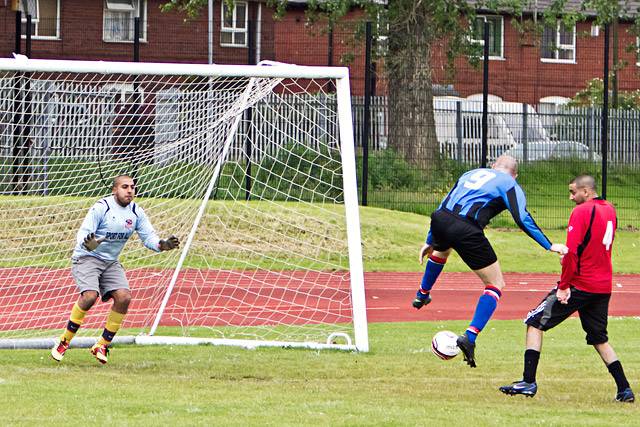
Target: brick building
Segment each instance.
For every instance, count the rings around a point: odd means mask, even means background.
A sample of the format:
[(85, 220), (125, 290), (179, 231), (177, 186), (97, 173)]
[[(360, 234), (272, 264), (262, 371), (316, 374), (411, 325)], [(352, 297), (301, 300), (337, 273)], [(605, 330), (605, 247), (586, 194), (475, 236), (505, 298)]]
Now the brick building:
[[(535, 105), (541, 102), (562, 102), (584, 88), (588, 80), (603, 77), (604, 61), (604, 29), (595, 25), (595, 13), (586, 12), (587, 21), (579, 22), (571, 29), (560, 23), (554, 28), (545, 27), (542, 34), (532, 33), (520, 33), (511, 22), (512, 16), (479, 10), (475, 25), (478, 43), (482, 44), (482, 26), (485, 20), (489, 23), (489, 52), (490, 56), (489, 71), (489, 93), (506, 101), (524, 102)], [(618, 58), (624, 66), (617, 75), (619, 91), (628, 91), (640, 89), (640, 62), (637, 50), (638, 42), (636, 36), (632, 34), (632, 17), (622, 16), (618, 28)], [(482, 90), (482, 70), (472, 68), (465, 59), (459, 58), (456, 62), (457, 71), (452, 81), (448, 81), (460, 95), (466, 97), (480, 94)], [(523, 19), (518, 18), (526, 26), (542, 18), (542, 11), (551, 4), (552, 0), (538, 0), (529, 2), (530, 7), (525, 10)], [(581, 1), (569, 0), (566, 7), (573, 10), (579, 10)], [(445, 60), (443, 52), (436, 52), (433, 59), (436, 64), (443, 64)], [(627, 9), (636, 12), (640, 6), (640, 2), (630, 1)], [(613, 63), (613, 35), (610, 42), (610, 68)], [(443, 71), (436, 73), (437, 81), (447, 81)], [(442, 70), (437, 65), (435, 70)]]
[[(140, 62), (155, 62), (208, 63), (209, 56), (207, 8), (195, 19), (178, 12), (161, 12), (162, 0), (27, 0), (27, 8), (33, 16), (31, 57), (41, 59), (65, 59), (133, 61), (134, 17), (140, 16)], [(305, 24), (304, 1), (291, 3), (287, 14), (280, 20), (274, 19), (274, 10), (266, 6), (264, 1), (249, 0), (237, 1), (230, 18), (223, 18), (227, 8), (220, 0), (214, 0), (212, 50), (213, 62), (221, 64), (245, 64), (261, 60), (270, 60), (307, 65), (341, 65), (345, 53), (355, 52), (356, 61), (351, 61), (352, 85), (357, 93), (362, 93), (363, 60), (362, 47), (353, 48), (353, 29), (343, 24), (330, 35), (325, 24), (319, 24), (316, 29)], [(0, 57), (8, 57), (15, 49), (16, 17), (9, 0), (0, 0)], [(23, 23), (21, 50), (25, 53), (25, 40), (26, 24)], [(360, 14), (355, 10), (347, 22)]]
[[(134, 17), (139, 14), (141, 25), (140, 61), (147, 62), (207, 63), (209, 55), (207, 9), (203, 10), (200, 17), (192, 19), (179, 12), (161, 12), (160, 7), (164, 0), (27, 0), (22, 2), (34, 17), (31, 58), (129, 61), (133, 59)], [(512, 24), (510, 16), (481, 12), (475, 25), (488, 21), (490, 25), (490, 93), (502, 100), (524, 102), (532, 104), (569, 98), (584, 87), (589, 78), (602, 77), (603, 63), (604, 30), (593, 25), (593, 16), (571, 28), (549, 28), (540, 36), (519, 34)], [(354, 94), (362, 94), (364, 89), (364, 42), (354, 38), (355, 22), (362, 13), (358, 10), (351, 11), (345, 21), (329, 32), (325, 23), (307, 26), (304, 15), (305, 0), (291, 0), (287, 14), (280, 20), (274, 19), (272, 10), (261, 0), (238, 0), (230, 18), (225, 18), (226, 6), (219, 0), (214, 0), (212, 50), (213, 62), (223, 64), (244, 64), (265, 59), (305, 65), (349, 65)], [(482, 92), (482, 71), (471, 67), (463, 57), (457, 60), (457, 71), (453, 79), (447, 79), (442, 70), (445, 59), (443, 50), (434, 49), (432, 64), (436, 71), (435, 82), (453, 86), (456, 92), (465, 97)], [(625, 47), (636, 44), (636, 37), (630, 33), (631, 21), (623, 19), (619, 27), (620, 58), (627, 64), (618, 75), (619, 90), (632, 90), (640, 88), (638, 53), (628, 51)], [(11, 8), (12, 0), (0, 0), (0, 57), (9, 57), (15, 48), (15, 13)], [(531, 20), (549, 6), (551, 0), (538, 0), (530, 3), (538, 6), (526, 10), (524, 20)], [(384, 92), (384, 76), (381, 72), (378, 93)], [(637, 10), (640, 2), (629, 2), (629, 10)], [(580, 1), (570, 0), (567, 7), (577, 7)], [(23, 39), (21, 46), (24, 54), (25, 44)]]

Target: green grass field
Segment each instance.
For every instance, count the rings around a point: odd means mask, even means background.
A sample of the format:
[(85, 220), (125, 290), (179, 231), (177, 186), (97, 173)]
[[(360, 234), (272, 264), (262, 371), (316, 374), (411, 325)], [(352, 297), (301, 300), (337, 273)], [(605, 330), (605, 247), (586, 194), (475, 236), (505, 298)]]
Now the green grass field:
[[(391, 150), (383, 150), (370, 153), (369, 161), (368, 200), (369, 206), (426, 214), (433, 212), (462, 173), (479, 165), (466, 164), (448, 160), (428, 172), (402, 160), (402, 156)], [(588, 162), (571, 159), (540, 161), (520, 164), (518, 182), (527, 195), (527, 206), (538, 224), (546, 228), (561, 229), (566, 226), (567, 218), (566, 211), (574, 206), (568, 199), (568, 182), (579, 174), (587, 173), (595, 176), (601, 195), (603, 190), (601, 180), (602, 164), (595, 162)], [(635, 165), (609, 164), (606, 194), (608, 200), (616, 206), (620, 228), (636, 229), (640, 220), (640, 201), (636, 196), (636, 190), (640, 181), (640, 169)], [(493, 221), (495, 227), (513, 227), (511, 219), (504, 215)], [(362, 159), (358, 157), (358, 166), (360, 171)]]
[[(83, 349), (72, 349), (60, 366), (51, 361), (46, 352), (33, 350), (3, 351), (0, 355), (0, 388), (3, 425), (46, 425), (53, 422), (65, 425), (268, 425), (279, 426), (320, 425), (343, 426), (377, 425), (562, 426), (609, 426), (636, 425), (640, 412), (638, 404), (614, 404), (615, 385), (595, 351), (586, 345), (577, 319), (571, 319), (547, 334), (538, 374), (539, 392), (535, 398), (507, 397), (497, 391), (497, 387), (519, 378), (522, 371), (523, 326), (520, 321), (493, 321), (480, 338), (477, 352), (478, 368), (469, 369), (459, 357), (445, 362), (432, 355), (429, 349), (430, 337), (439, 329), (462, 330), (466, 322), (429, 322), (370, 324), (371, 353), (363, 354), (342, 352), (268, 349), (248, 350), (208, 346), (186, 347), (114, 347), (109, 365), (101, 366)], [(609, 331), (612, 343), (621, 358), (628, 377), (637, 388), (640, 369), (639, 318), (611, 319)]]
[[(424, 267), (417, 263), (418, 252), (426, 237), (429, 221), (428, 216), (374, 208), (361, 208), (361, 217), (364, 265), (365, 271), (421, 271)], [(496, 252), (504, 272), (561, 272), (557, 256), (547, 252), (517, 228), (498, 228), (489, 226), (486, 233)], [(627, 230), (618, 230), (613, 248), (614, 271), (618, 273), (640, 273), (640, 265), (637, 261), (640, 253), (640, 233)], [(467, 267), (454, 252), (445, 269), (450, 272), (469, 271)], [(552, 241), (565, 243), (565, 230), (542, 229)], [(508, 214), (502, 213), (498, 218), (503, 221), (513, 221)], [(567, 207), (564, 213), (568, 217), (571, 209)]]
[[(578, 320), (572, 319), (547, 334), (538, 377), (540, 392), (534, 399), (503, 396), (496, 388), (521, 377), (524, 327), (520, 321), (492, 321), (479, 339), (477, 353), (478, 369), (469, 369), (459, 357), (445, 363), (429, 352), (430, 339), (437, 330), (462, 331), (468, 323), (462, 321), (370, 324), (370, 352), (365, 354), (343, 352), (272, 349), (244, 350), (237, 348), (204, 346), (190, 347), (154, 347), (114, 346), (108, 366), (100, 366), (85, 349), (72, 349), (61, 364), (51, 361), (46, 350), (0, 351), (0, 419), (3, 425), (37, 426), (50, 424), (77, 425), (269, 425), (278, 426), (321, 425), (342, 426), (379, 425), (562, 426), (606, 426), (637, 425), (640, 418), (639, 404), (614, 404), (615, 384), (594, 350), (585, 344)], [(420, 271), (416, 254), (425, 237), (428, 217), (373, 208), (361, 208), (361, 215), (365, 271)], [(545, 252), (521, 231), (491, 228), (487, 231), (506, 272), (560, 271), (556, 256)], [(640, 317), (610, 319), (609, 335), (632, 385), (640, 392)], [(628, 273), (639, 272), (637, 253), (640, 233), (619, 230), (614, 247), (615, 270)], [(447, 271), (467, 271), (455, 255), (447, 265)], [(549, 238), (559, 242), (564, 238), (562, 230), (551, 230)]]

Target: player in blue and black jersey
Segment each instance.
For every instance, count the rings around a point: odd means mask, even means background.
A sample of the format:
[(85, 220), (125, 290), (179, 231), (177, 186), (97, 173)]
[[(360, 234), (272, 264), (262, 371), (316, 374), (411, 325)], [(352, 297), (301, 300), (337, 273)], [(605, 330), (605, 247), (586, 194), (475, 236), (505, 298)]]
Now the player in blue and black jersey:
[(478, 302), (473, 319), (464, 334), (458, 338), (457, 343), (464, 355), (465, 360), (471, 368), (476, 366), (474, 355), (476, 337), (488, 322), (496, 308), (505, 284), (497, 257), (483, 230), (492, 218), (508, 208), (517, 225), (544, 249), (563, 254), (568, 251), (564, 244), (552, 244), (540, 229), (526, 209), (526, 199), (523, 191), (516, 181), (517, 173), (517, 161), (512, 157), (503, 155), (496, 160), (491, 169), (487, 168), (474, 169), (462, 175), (431, 217), (431, 223), (426, 242), (420, 250), (419, 260), (422, 265), (424, 257), (428, 257), (427, 264), (420, 288), (413, 302), (413, 307), (418, 309), (431, 302), (430, 291), (443, 268), (452, 250), (456, 251), (462, 259), (478, 276), (484, 282), (485, 288)]

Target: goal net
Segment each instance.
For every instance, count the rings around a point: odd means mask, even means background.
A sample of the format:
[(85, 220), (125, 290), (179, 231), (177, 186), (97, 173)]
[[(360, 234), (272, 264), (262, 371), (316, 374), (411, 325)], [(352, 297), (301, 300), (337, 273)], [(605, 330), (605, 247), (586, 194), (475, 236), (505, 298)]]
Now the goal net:
[[(282, 346), (368, 350), (349, 84), (346, 68), (306, 67), (273, 63), (255, 66), (234, 66), (32, 60), (21, 57), (0, 60), (0, 244), (0, 347), (48, 347), (62, 331), (79, 293), (69, 270), (77, 231), (89, 208), (100, 198), (110, 195), (113, 177), (123, 173), (133, 176), (138, 188), (136, 202), (143, 207), (161, 238), (176, 234), (182, 242), (180, 250), (158, 253), (147, 250), (136, 236), (131, 238), (120, 255), (132, 293), (132, 304), (116, 339), (141, 343), (207, 343), (249, 346)], [(111, 301), (93, 306), (72, 345), (89, 345), (101, 332)]]

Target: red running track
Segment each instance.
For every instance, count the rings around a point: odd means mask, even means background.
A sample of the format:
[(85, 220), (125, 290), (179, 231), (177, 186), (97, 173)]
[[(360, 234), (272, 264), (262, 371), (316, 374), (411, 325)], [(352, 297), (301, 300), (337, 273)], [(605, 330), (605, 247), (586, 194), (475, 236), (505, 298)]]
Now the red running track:
[[(411, 306), (422, 277), (422, 273), (365, 273), (365, 281), (368, 322), (450, 320), (471, 320), (477, 301), (483, 289), (482, 283), (473, 272), (468, 273), (442, 273), (431, 293), (433, 300), (431, 304), (418, 311)], [(523, 319), (529, 311), (534, 308), (553, 287), (559, 278), (559, 274), (531, 273), (504, 273), (506, 285), (493, 319)], [(609, 312), (610, 316), (640, 316), (640, 275), (619, 275), (614, 277), (612, 298)]]
[[(284, 323), (324, 322), (345, 322), (351, 317), (347, 283), (344, 272), (323, 272), (317, 273), (298, 271), (287, 272), (198, 270), (187, 269), (181, 273), (181, 283), (177, 286), (163, 318), (162, 325), (178, 325), (183, 319), (190, 324), (195, 320), (207, 325), (226, 324), (258, 325)], [(472, 272), (466, 273), (442, 273), (432, 292), (433, 302), (421, 310), (415, 310), (411, 304), (421, 279), (422, 273), (365, 273), (365, 288), (368, 322), (448, 320), (470, 320), (483, 287), (482, 283)], [(63, 324), (76, 296), (76, 290), (68, 270), (24, 269), (0, 269), (0, 330), (6, 325), (11, 325), (11, 329), (57, 327)], [(494, 319), (522, 319), (550, 290), (558, 278), (557, 274), (530, 274), (506, 273), (505, 278), (507, 284), (495, 314)], [(140, 269), (128, 273), (132, 286), (134, 300), (127, 320), (130, 326), (140, 326), (148, 324), (164, 294), (163, 283), (167, 283), (172, 271)], [(621, 275), (614, 278), (613, 296), (610, 306), (610, 316), (640, 316), (640, 275)], [(92, 311), (98, 325), (102, 323), (107, 304), (102, 304)], [(316, 311), (303, 312), (310, 305), (315, 307)], [(37, 313), (35, 317), (27, 313)]]

